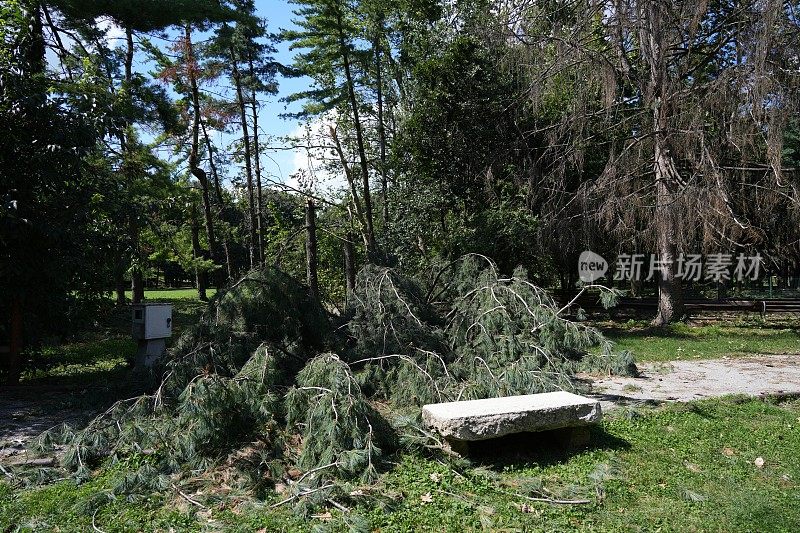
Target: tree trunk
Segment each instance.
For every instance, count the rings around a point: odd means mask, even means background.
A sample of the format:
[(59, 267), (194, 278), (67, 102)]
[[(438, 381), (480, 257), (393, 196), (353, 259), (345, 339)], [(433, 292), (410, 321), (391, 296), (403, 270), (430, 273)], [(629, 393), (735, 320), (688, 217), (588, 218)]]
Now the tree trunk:
[[(201, 181), (205, 227), (209, 250), (210, 255), (215, 265), (221, 266), (222, 262), (219, 257), (219, 249), (216, 240), (209, 195), (209, 190), (208, 181), (205, 179)], [(224, 276), (221, 269), (217, 269), (214, 276), (216, 290), (220, 290), (224, 284)], [(204, 171), (202, 174), (205, 175)]]
[(221, 207), (224, 203), (221, 185), (214, 157), (213, 145), (208, 134), (205, 122), (201, 121), (200, 126), (202, 130), (208, 154), (209, 163), (209, 167), (211, 170), (214, 181), (214, 188), (217, 201)]
[(665, 56), (667, 52), (662, 31), (662, 2), (653, 2), (640, 5), (643, 26), (640, 30), (640, 46), (649, 70), (648, 86), (643, 89), (653, 114), (653, 162), (655, 185), (655, 216), (656, 248), (662, 262), (658, 285), (658, 310), (652, 325), (662, 326), (680, 319), (685, 314), (681, 282), (677, 274), (677, 243), (679, 235), (679, 222), (676, 206), (679, 175), (669, 148), (669, 131), (670, 103), (666, 83), (668, 75)]
[(130, 84), (132, 80), (132, 66), (134, 55), (134, 47), (132, 31), (130, 27), (125, 27), (126, 39), (125, 66), (125, 79), (128, 84)]
[[(197, 260), (204, 257), (203, 255), (199, 239), (199, 224), (197, 219), (195, 206), (192, 206), (191, 211), (191, 233), (192, 251), (194, 259)], [(206, 272), (196, 266), (195, 267), (195, 277), (198, 294), (198, 298), (202, 301), (208, 301), (207, 291)]]
[(716, 283), (717, 289), (717, 300), (721, 301), (727, 298), (727, 285), (725, 280), (721, 280)]
[(118, 261), (118, 264), (116, 268), (114, 273), (115, 277), (115, 285), (116, 303), (118, 306), (125, 305), (126, 301), (125, 291), (124, 268), (122, 261)]
[(629, 288), (631, 297), (637, 297), (641, 296), (643, 283), (641, 280), (635, 279), (631, 279), (629, 282)]
[(357, 98), (355, 92), (355, 85), (352, 74), (348, 49), (342, 27), (341, 13), (337, 11), (337, 24), (339, 35), (340, 52), (342, 57), (349, 102), (353, 119), (360, 165), (363, 191), (364, 212), (367, 237), (367, 250), (371, 260), (375, 260), (378, 253), (373, 224), (373, 215), (369, 179), (369, 171), (363, 135), (362, 126), (359, 115)]
[[(25, 51), (28, 71), (28, 75), (37, 75), (44, 74), (46, 66), (46, 48), (42, 16), (41, 2), (35, 1), (30, 1), (28, 7), (27, 12), (29, 28), (27, 28), (30, 36), (30, 42)], [(38, 99), (45, 99), (47, 95), (43, 92), (35, 95)]]
[(355, 288), (356, 279), (355, 256), (352, 233), (348, 232), (345, 240), (343, 243), (344, 261), (344, 265), (346, 281), (346, 295), (348, 302)]
[(346, 179), (350, 188), (353, 203), (365, 246), (369, 249), (369, 240), (366, 219), (356, 184), (342, 148), (336, 129), (332, 126), (329, 126), (330, 135), (344, 171)]
[[(209, 156), (209, 167), (211, 171), (214, 182), (214, 187), (216, 198), (221, 210), (224, 209), (225, 203), (223, 198), (219, 176), (213, 154), (213, 147), (204, 122), (200, 123)], [(223, 239), (222, 245), (227, 271), (227, 279), (231, 281), (233, 274), (233, 268), (228, 248), (228, 243), (226, 239)], [(225, 276), (220, 269), (218, 278), (222, 278)], [(220, 288), (218, 284), (218, 289)]]
[(9, 356), (8, 363), (9, 373), (7, 377), (7, 384), (12, 385), (18, 384), (22, 369), (23, 329), (23, 307), (21, 298), (15, 295), (11, 297), (10, 306), (10, 331)]
[(247, 186), (249, 206), (250, 230), (250, 264), (251, 268), (256, 264), (261, 262), (261, 251), (258, 247), (258, 236), (257, 231), (258, 223), (256, 215), (256, 204), (254, 194), (254, 181), (252, 165), (250, 141), (246, 105), (243, 94), (243, 89), (241, 80), (241, 76), (236, 59), (235, 51), (231, 47), (232, 72), (235, 85), (243, 135), (244, 153), (245, 166)]
[(663, 261), (658, 284), (658, 312), (652, 324), (656, 326), (662, 326), (681, 319), (685, 313), (683, 299), (681, 279), (677, 276), (677, 249), (675, 242), (677, 225), (672, 210), (671, 200), (672, 196), (666, 189), (666, 185), (660, 182), (657, 185), (656, 229), (658, 253)]
[(228, 279), (232, 281), (234, 272), (231, 260), (228, 241), (225, 241), (223, 244), (224, 253), (225, 253), (227, 267), (228, 273)]
[[(251, 103), (253, 122), (253, 155), (257, 196), (257, 229), (260, 254), (262, 264), (265, 260), (264, 243), (264, 222), (263, 199), (260, 158), (260, 148), (259, 141), (257, 95), (254, 85), (251, 89)], [(248, 51), (248, 57), (249, 75), (253, 81), (256, 77), (252, 56), (252, 52)]]
[(382, 79), (381, 56), (381, 45), (382, 21), (373, 44), (374, 48), (376, 67), (377, 112), (377, 118), (378, 122), (377, 126), (379, 142), (380, 160), (381, 194), (383, 223), (385, 228), (389, 219), (388, 198), (388, 189), (386, 169), (386, 140), (383, 111), (383, 94)]
[(317, 269), (317, 248), (316, 225), (315, 207), (312, 199), (308, 199), (306, 205), (305, 213), (306, 225), (306, 259), (307, 281), (309, 289), (309, 296), (312, 302), (320, 302)]
[(132, 270), (131, 275), (131, 290), (132, 294), (131, 299), (131, 303), (135, 304), (140, 303), (144, 300), (144, 284), (142, 271), (137, 267)]
[[(215, 265), (221, 265), (213, 221), (210, 197), (210, 186), (206, 171), (199, 166), (199, 158), (200, 142), (199, 135), (202, 122), (198, 85), (196, 74), (197, 70), (191, 37), (191, 25), (187, 24), (185, 28), (185, 33), (187, 52), (187, 58), (193, 114), (192, 129), (192, 141), (189, 158), (189, 165), (190, 171), (198, 180), (201, 186), (205, 227), (210, 255)], [(222, 288), (225, 279), (219, 274), (215, 276), (215, 285), (218, 290)], [(203, 130), (208, 141), (204, 125)]]
[[(144, 298), (144, 287), (143, 276), (140, 264), (141, 260), (139, 246), (139, 238), (140, 232), (137, 218), (135, 213), (130, 215), (129, 232), (134, 250), (134, 264), (131, 270), (131, 291), (132, 293), (131, 302), (135, 304), (141, 302)], [(132, 83), (132, 66), (134, 54), (134, 47), (132, 31), (130, 27), (125, 28), (126, 38), (126, 45), (124, 65), (125, 84), (128, 86)], [(119, 135), (120, 145), (123, 162), (123, 169), (128, 165), (126, 160), (129, 147), (128, 145), (127, 130), (129, 124), (126, 123), (124, 132)]]

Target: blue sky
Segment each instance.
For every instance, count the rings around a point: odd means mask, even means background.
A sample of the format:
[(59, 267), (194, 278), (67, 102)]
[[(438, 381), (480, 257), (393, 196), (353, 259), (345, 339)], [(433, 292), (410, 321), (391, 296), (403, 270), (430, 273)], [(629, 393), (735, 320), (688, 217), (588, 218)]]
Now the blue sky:
[[(284, 113), (297, 111), (301, 108), (299, 103), (294, 103), (289, 108), (282, 98), (308, 88), (310, 82), (309, 78), (279, 78), (279, 93), (273, 96), (261, 95), (260, 102), (262, 106), (259, 118), (259, 129), (262, 133), (261, 142), (262, 152), (262, 174), (268, 186), (271, 181), (286, 183), (299, 168), (308, 168), (308, 154), (304, 151), (288, 150), (282, 138), (293, 133), (300, 133), (300, 122), (295, 119), (286, 119), (279, 116)], [(270, 33), (277, 33), (283, 29), (291, 29), (296, 27), (291, 20), (295, 17), (292, 12), (296, 7), (285, 0), (256, 0), (257, 15), (267, 21), (267, 28)], [(287, 65), (292, 63), (294, 53), (289, 50), (290, 43), (281, 42), (274, 44), (278, 51), (275, 55), (276, 60)], [(100, 21), (107, 30), (110, 42), (122, 46), (123, 30), (109, 21)], [(225, 148), (233, 140), (234, 136), (226, 133), (217, 133), (215, 141)], [(148, 71), (151, 65), (139, 63), (136, 67), (144, 72)], [(170, 42), (157, 40), (157, 44), (166, 45)], [(52, 53), (51, 63), (56, 64), (56, 58)], [(208, 37), (198, 34), (197, 39)], [(266, 139), (263, 133), (268, 134)]]
[[(297, 129), (299, 121), (282, 119), (279, 115), (287, 111), (285, 103), (279, 100), (283, 97), (307, 88), (309, 80), (305, 78), (281, 78), (279, 82), (279, 95), (261, 100), (263, 105), (261, 122), (265, 130), (271, 135), (280, 136), (289, 134)], [(256, 0), (256, 5), (259, 16), (267, 20), (269, 32), (275, 32), (296, 27), (292, 22), (294, 6), (290, 4), (285, 0)], [(295, 152), (277, 149), (268, 151), (268, 157), (263, 161), (264, 169), (280, 181), (286, 181), (291, 173), (295, 171)], [(293, 53), (288, 50), (289, 43), (277, 43), (276, 60), (286, 64), (291, 63)], [(298, 110), (296, 105), (288, 111)]]

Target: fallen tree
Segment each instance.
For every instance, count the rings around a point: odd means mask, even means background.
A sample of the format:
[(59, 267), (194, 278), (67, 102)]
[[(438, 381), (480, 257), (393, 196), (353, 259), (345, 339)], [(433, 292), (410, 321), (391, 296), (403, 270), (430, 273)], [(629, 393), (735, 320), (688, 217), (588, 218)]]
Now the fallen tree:
[(402, 446), (437, 447), (439, 443), (420, 426), (418, 406), (431, 402), (576, 389), (575, 372), (582, 370), (633, 374), (636, 368), (629, 353), (617, 354), (597, 330), (568, 320), (547, 292), (531, 284), (522, 270), (507, 278), (499, 276), (493, 262), (480, 256), (469, 256), (441, 267), (427, 286), (391, 268), (368, 266), (359, 274), (351, 305), (343, 317), (332, 317), (309, 298), (307, 288), (292, 278), (271, 268), (254, 271), (214, 298), (198, 325), (182, 335), (168, 356), (160, 383), (152, 394), (118, 402), (80, 431), (65, 427), (46, 433), (36, 442), (40, 452), (58, 442), (68, 447), (61, 464), (85, 480), (102, 461), (116, 461), (137, 453), (147, 457), (140, 468), (125, 477), (117, 489), (124, 494), (162, 489), (223, 469), (229, 470), (242, 488), (261, 490), (286, 484), (289, 492), (281, 504), (293, 502), (303, 510), (332, 498), (352, 498), (353, 487), (376, 480), (388, 454)]

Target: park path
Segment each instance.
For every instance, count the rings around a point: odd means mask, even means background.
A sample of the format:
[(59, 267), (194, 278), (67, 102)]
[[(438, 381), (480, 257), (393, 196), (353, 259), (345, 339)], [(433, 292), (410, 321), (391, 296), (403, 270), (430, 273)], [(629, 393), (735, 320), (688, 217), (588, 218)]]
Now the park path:
[(762, 356), (732, 357), (706, 360), (685, 360), (657, 363), (643, 363), (638, 365), (641, 373), (640, 377), (589, 377), (592, 383), (592, 394), (603, 402), (604, 409), (625, 405), (672, 401), (684, 402), (733, 394), (742, 394), (752, 396), (779, 395), (800, 395), (800, 355), (764, 355)]

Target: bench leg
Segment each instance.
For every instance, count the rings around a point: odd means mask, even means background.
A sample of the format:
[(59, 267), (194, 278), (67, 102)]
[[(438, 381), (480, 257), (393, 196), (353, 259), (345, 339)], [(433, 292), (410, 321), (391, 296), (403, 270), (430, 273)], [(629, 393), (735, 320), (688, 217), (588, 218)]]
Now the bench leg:
[(590, 431), (588, 426), (577, 427), (571, 428), (569, 443), (568, 445), (570, 449), (581, 449), (589, 446), (591, 438)]
[(555, 430), (558, 444), (564, 449), (569, 450), (578, 450), (588, 447), (590, 443), (590, 430), (588, 426), (577, 426), (579, 427), (564, 428), (559, 430)]
[(452, 439), (447, 439), (447, 444), (452, 452), (458, 455), (463, 457), (468, 455), (470, 449), (468, 441), (464, 441)]

